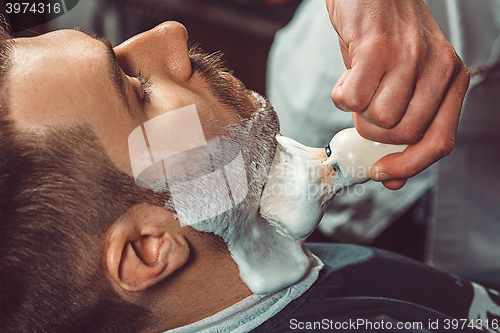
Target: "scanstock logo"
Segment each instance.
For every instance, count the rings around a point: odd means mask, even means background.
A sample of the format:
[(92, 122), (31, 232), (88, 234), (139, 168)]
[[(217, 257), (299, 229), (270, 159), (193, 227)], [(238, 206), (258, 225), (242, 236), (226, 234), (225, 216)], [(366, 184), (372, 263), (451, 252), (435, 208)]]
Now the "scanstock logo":
[(1, 3), (0, 12), (5, 16), (6, 20), (11, 26), (13, 31), (16, 32), (32, 28), (50, 21), (65, 14), (71, 10), (78, 4), (79, 0), (54, 0), (50, 1), (44, 0), (29, 1), (23, 0), (3, 0)]

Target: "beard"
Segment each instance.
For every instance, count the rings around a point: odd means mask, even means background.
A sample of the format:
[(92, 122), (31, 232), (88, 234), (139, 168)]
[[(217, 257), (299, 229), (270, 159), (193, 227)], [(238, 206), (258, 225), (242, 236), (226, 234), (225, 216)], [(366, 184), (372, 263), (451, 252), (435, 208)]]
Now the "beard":
[[(249, 118), (240, 118), (240, 121), (224, 127), (224, 133), (211, 138), (206, 145), (180, 153), (164, 161), (165, 174), (167, 174), (166, 187), (170, 197), (171, 209), (175, 211), (180, 220), (182, 225), (188, 225), (200, 231), (214, 232), (219, 233), (229, 224), (242, 219), (258, 209), (261, 193), (274, 157), (277, 145), (275, 137), (279, 128), (277, 117), (271, 105), (263, 98), (255, 94), (251, 95), (260, 103), (261, 107), (252, 111)], [(219, 221), (215, 225), (213, 217)]]
[[(208, 186), (194, 187), (188, 185), (183, 187), (186, 206), (178, 200), (173, 207), (181, 221), (191, 221), (187, 224), (191, 227), (193, 232), (213, 248), (226, 255), (230, 254), (226, 241), (228, 233), (240, 232), (253, 223), (250, 217), (258, 211), (260, 199), (265, 182), (275, 154), (277, 143), (275, 137), (279, 129), (277, 117), (270, 103), (262, 97), (261, 101), (264, 103), (261, 108), (254, 111), (250, 118), (244, 119), (240, 122), (226, 127), (227, 133), (208, 144), (211, 156), (212, 172), (219, 170), (225, 170), (225, 180), (229, 182), (238, 176), (240, 192), (237, 186), (228, 186), (229, 194), (229, 200), (225, 197), (214, 200), (217, 207), (225, 207), (222, 212), (209, 218), (200, 217), (209, 209), (205, 203), (200, 203), (198, 199), (205, 190), (215, 197), (221, 193)], [(227, 174), (230, 169), (244, 170), (234, 178)], [(238, 160), (238, 157), (242, 157), (243, 165), (235, 166), (234, 161)], [(181, 210), (188, 211), (189, 215), (183, 217), (179, 214)], [(226, 191), (223, 187), (221, 192)]]
[(220, 103), (233, 109), (239, 117), (249, 118), (256, 109), (260, 107), (251, 99), (252, 91), (247, 89), (243, 83), (232, 75), (233, 71), (228, 68), (222, 58), (224, 54), (221, 51), (209, 54), (204, 52), (197, 43), (191, 43), (188, 47), (188, 52), (191, 62), (192, 70), (193, 74), (199, 75), (203, 81), (207, 84), (210, 90), (211, 94), (218, 98)]
[(238, 150), (242, 151), (247, 173), (247, 179), (249, 186), (249, 195), (260, 198), (260, 193), (273, 159), (277, 145), (275, 137), (279, 132), (279, 124), (278, 117), (271, 104), (266, 98), (253, 91), (247, 89), (243, 83), (232, 75), (232, 71), (227, 68), (222, 60), (223, 53), (217, 52), (210, 54), (204, 53), (198, 44), (189, 44), (189, 53), (193, 72), (199, 75), (208, 86), (212, 95), (218, 98), (219, 102), (233, 109), (239, 121), (226, 127), (226, 135), (221, 136), (221, 141), (229, 143), (223, 153), (217, 152), (224, 165), (235, 158)]

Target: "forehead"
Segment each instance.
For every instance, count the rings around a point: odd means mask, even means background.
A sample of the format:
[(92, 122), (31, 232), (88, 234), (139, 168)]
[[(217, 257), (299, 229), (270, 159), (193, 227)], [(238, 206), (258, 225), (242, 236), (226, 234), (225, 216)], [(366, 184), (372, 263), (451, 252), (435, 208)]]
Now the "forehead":
[(92, 102), (109, 100), (113, 92), (111, 84), (100, 84), (107, 77), (101, 74), (108, 72), (108, 63), (105, 56), (107, 49), (103, 43), (90, 37), (83, 33), (71, 30), (62, 30), (31, 38), (25, 38), (15, 39), (12, 60), (13, 65), (9, 74), (9, 90), (11, 105), (11, 116), (18, 126), (28, 128), (43, 125), (52, 125), (56, 126), (61, 123), (85, 120), (85, 110), (97, 106)]
[(88, 123), (101, 142), (110, 158), (117, 167), (124, 172), (131, 173), (126, 142), (129, 133), (137, 126), (126, 113), (109, 75), (109, 51), (103, 43), (80, 32), (68, 30), (51, 33), (34, 38), (16, 39), (14, 45), (11, 70), (8, 75), (9, 113), (14, 126), (21, 131), (44, 133), (52, 129), (66, 128), (76, 125)]

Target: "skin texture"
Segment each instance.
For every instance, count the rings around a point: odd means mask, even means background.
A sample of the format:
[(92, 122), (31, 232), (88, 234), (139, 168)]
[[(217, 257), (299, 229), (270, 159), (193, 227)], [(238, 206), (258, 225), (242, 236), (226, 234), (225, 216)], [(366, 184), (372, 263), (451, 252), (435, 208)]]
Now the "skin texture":
[[(128, 147), (128, 136), (132, 130), (146, 121), (161, 114), (191, 104), (196, 104), (201, 123), (207, 140), (224, 132), (223, 127), (240, 122), (233, 108), (223, 105), (200, 76), (193, 72), (187, 46), (187, 32), (180, 23), (168, 22), (134, 37), (114, 48), (124, 83), (126, 102), (122, 101), (109, 76), (109, 53), (105, 45), (81, 32), (70, 30), (57, 31), (33, 38), (15, 40), (12, 70), (9, 74), (10, 103), (10, 116), (17, 130), (43, 133), (49, 128), (58, 129), (81, 123), (89, 123), (111, 160), (120, 171), (132, 176)], [(141, 204), (130, 207), (108, 232), (103, 249), (103, 266), (114, 289), (128, 301), (147, 307), (159, 320), (150, 324), (148, 331), (161, 331), (191, 323), (211, 315), (237, 302), (252, 293), (241, 280), (238, 268), (228, 253), (214, 245), (202, 234), (189, 227), (182, 227), (173, 212), (150, 204)], [(150, 96), (143, 96), (137, 76), (141, 72), (151, 77)]]
[(392, 154), (380, 160), (371, 170), (371, 178), (382, 182), (388, 189), (398, 189), (405, 185), (407, 179), (417, 174), (452, 151), (459, 122), (462, 103), (469, 83), (469, 74), (467, 68), (446, 39), (429, 10), (421, 0), (327, 0), (326, 4), (332, 24), (338, 34), (344, 62), (347, 69), (332, 89), (332, 99), (338, 108), (352, 112), (355, 125), (360, 135), (368, 139), (385, 143), (411, 145), (402, 153)]

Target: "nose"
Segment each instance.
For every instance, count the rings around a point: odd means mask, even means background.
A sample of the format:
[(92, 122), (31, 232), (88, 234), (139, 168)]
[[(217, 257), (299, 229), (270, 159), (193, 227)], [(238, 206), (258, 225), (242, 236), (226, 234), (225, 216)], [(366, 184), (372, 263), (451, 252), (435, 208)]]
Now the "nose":
[(114, 50), (119, 64), (128, 75), (137, 75), (140, 70), (145, 74), (152, 77), (166, 75), (171, 79), (180, 82), (186, 81), (191, 77), (192, 71), (191, 64), (188, 53), (187, 42), (188, 36), (186, 28), (178, 22), (170, 21), (161, 24), (150, 30), (135, 36), (118, 45)]

